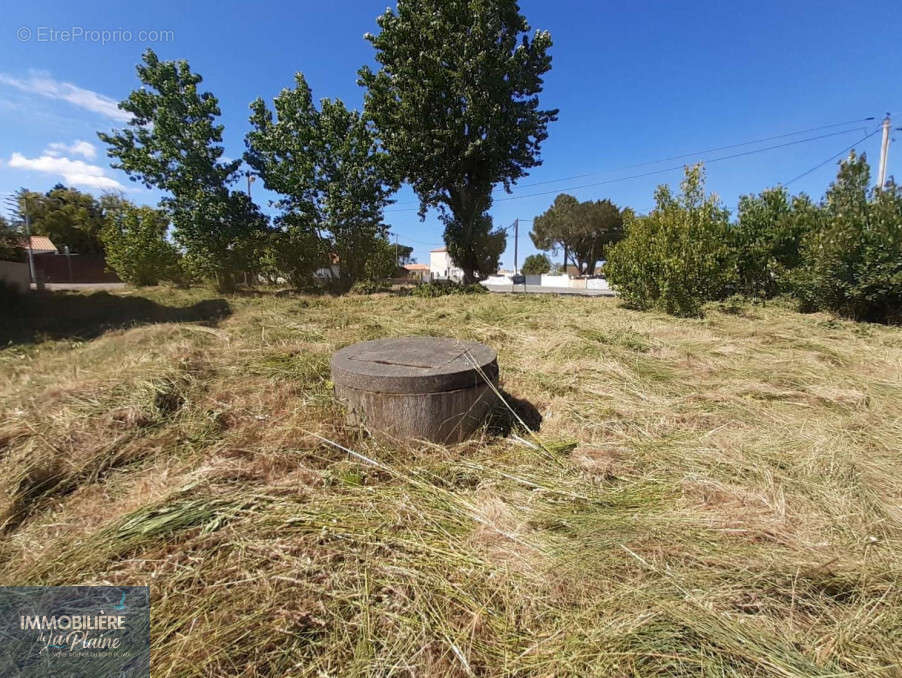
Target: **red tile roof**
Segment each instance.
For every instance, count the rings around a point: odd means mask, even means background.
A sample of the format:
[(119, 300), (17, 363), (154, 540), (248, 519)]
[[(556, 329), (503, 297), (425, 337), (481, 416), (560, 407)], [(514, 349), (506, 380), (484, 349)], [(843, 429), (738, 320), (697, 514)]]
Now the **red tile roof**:
[(441, 248), (430, 250), (430, 252), (445, 252), (447, 251), (447, 247), (441, 247)]
[(430, 266), (423, 264), (408, 264), (403, 266), (406, 270), (413, 271), (422, 271), (429, 270)]
[[(48, 236), (30, 236), (30, 248), (34, 251), (57, 251), (56, 247), (52, 242)], [(23, 237), (21, 237), (19, 246), (26, 249), (29, 247), (28, 241)]]

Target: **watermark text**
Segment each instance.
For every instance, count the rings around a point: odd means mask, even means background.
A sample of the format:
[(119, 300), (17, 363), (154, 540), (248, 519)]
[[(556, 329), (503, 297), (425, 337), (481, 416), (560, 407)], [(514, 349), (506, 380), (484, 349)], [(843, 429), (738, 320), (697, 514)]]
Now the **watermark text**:
[(133, 30), (120, 28), (110, 29), (91, 28), (83, 26), (74, 26), (63, 28), (47, 26), (20, 26), (15, 33), (19, 42), (56, 43), (81, 43), (96, 44), (129, 43), (133, 42), (146, 43), (166, 43), (175, 41), (175, 31), (167, 29)]

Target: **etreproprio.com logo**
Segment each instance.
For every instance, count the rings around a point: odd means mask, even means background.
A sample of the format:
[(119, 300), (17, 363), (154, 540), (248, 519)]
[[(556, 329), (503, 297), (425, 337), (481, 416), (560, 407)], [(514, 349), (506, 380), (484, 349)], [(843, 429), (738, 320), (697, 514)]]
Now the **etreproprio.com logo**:
[(31, 42), (38, 43), (85, 43), (105, 45), (112, 43), (128, 43), (132, 42), (147, 43), (164, 43), (175, 42), (175, 31), (167, 29), (138, 29), (134, 30), (121, 28), (111, 29), (92, 28), (83, 26), (74, 26), (63, 28), (48, 26), (20, 26), (16, 32), (17, 41), (25, 43)]

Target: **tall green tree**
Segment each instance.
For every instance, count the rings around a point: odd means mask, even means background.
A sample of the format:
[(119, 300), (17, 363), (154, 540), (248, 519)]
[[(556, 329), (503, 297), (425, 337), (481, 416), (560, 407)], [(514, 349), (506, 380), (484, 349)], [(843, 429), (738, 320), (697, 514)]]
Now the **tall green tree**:
[(28, 211), (32, 234), (47, 236), (61, 252), (67, 245), (71, 252), (81, 254), (94, 254), (103, 253), (104, 247), (101, 237), (101, 232), (104, 225), (104, 217), (101, 203), (91, 195), (63, 185), (58, 184), (45, 193), (27, 191), (19, 195), (19, 211), (24, 213), (24, 200), (28, 201)]
[(0, 260), (18, 260), (22, 258), (20, 246), (22, 235), (7, 219), (0, 215)]
[(115, 167), (125, 170), (130, 179), (169, 193), (162, 203), (167, 209), (174, 224), (174, 238), (185, 249), (186, 261), (198, 275), (214, 278), (220, 288), (231, 288), (242, 273), (256, 265), (251, 253), (268, 221), (243, 193), (231, 191), (228, 186), (236, 179), (240, 161), (224, 161), (222, 139), (223, 126), (216, 122), (221, 113), (217, 99), (212, 93), (199, 91), (202, 77), (192, 72), (187, 61), (161, 61), (153, 51), (148, 49), (136, 71), (143, 86), (133, 92), (118, 106), (132, 116), (124, 129), (99, 134)]
[(494, 271), (506, 240), (503, 230), (493, 230), (488, 212), (494, 187), (500, 183), (508, 192), (512, 184), (541, 162), (538, 157), (541, 144), (547, 137), (547, 125), (557, 118), (557, 110), (538, 108), (544, 74), (551, 69), (551, 35), (542, 30), (529, 37), (530, 28), (515, 0), (399, 0), (395, 11), (389, 9), (377, 19), (381, 33), (365, 37), (374, 45), (379, 69), (361, 68), (359, 81), (367, 88), (366, 110), (376, 124), (398, 177), (409, 182), (419, 198), (421, 219), (430, 207), (437, 208), (445, 227), (444, 237), (450, 257), (463, 270), (466, 283)]
[[(309, 256), (321, 258), (330, 251), (339, 258), (339, 285), (348, 289), (355, 280), (366, 277), (367, 262), (387, 236), (387, 227), (383, 222), (383, 211), (397, 185), (387, 168), (385, 155), (378, 146), (371, 124), (359, 112), (348, 110), (340, 100), (322, 99), (319, 110), (314, 104), (311, 91), (303, 75), (297, 73), (295, 89), (282, 91), (274, 100), (274, 113), (260, 98), (252, 103), (250, 120), (253, 130), (247, 134), (245, 160), (261, 177), (266, 187), (282, 196), (277, 205), (284, 211), (278, 222), (293, 242), (310, 244)], [(322, 244), (313, 246), (318, 239)]]
[(598, 261), (604, 257), (609, 245), (623, 238), (623, 216), (621, 210), (608, 199), (580, 202), (573, 195), (559, 194), (550, 208), (534, 220), (530, 237), (537, 248), (554, 252), (563, 248), (567, 259), (573, 258), (581, 271), (593, 276)]

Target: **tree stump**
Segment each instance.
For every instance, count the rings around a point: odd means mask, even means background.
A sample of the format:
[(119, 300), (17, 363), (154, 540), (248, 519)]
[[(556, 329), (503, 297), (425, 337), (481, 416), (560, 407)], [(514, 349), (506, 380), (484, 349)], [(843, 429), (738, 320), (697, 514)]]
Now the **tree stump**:
[(402, 337), (363, 342), (343, 348), (332, 356), (331, 369), (336, 396), (346, 405), (350, 422), (393, 437), (419, 439), (445, 443), (462, 441), (483, 423), (497, 399), (491, 385), (497, 384), (498, 372), (496, 352), (483, 344), (446, 338), (424, 337)]

